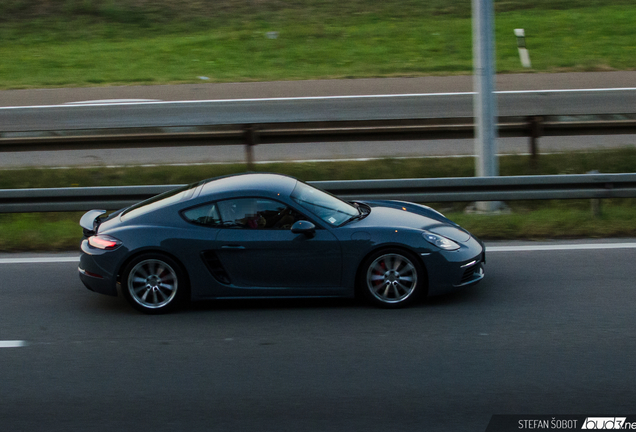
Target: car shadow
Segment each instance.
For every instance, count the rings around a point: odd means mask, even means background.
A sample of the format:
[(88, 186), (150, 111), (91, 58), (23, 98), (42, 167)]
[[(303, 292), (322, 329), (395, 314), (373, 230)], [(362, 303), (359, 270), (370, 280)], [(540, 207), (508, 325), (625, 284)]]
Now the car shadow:
[(310, 298), (274, 299), (268, 298), (266, 299), (229, 299), (207, 300), (186, 303), (178, 309), (182, 312), (192, 311), (235, 310), (245, 310), (256, 309), (260, 310), (275, 309), (304, 309), (327, 308), (341, 308), (362, 306), (360, 302), (355, 299), (341, 298)]
[[(345, 308), (382, 310), (361, 298), (271, 298), (253, 299), (222, 299), (185, 302), (168, 314), (193, 312), (216, 311), (272, 310), (279, 309), (287, 310), (300, 309), (336, 309)], [(482, 282), (476, 286), (460, 290), (452, 293), (420, 299), (414, 304), (410, 305), (407, 309), (472, 306), (476, 304), (490, 302), (487, 283)], [(95, 295), (84, 298), (79, 308), (87, 312), (108, 315), (118, 314), (125, 315), (140, 315), (121, 295), (115, 297), (99, 296)]]
[[(178, 309), (182, 312), (192, 311), (235, 310), (295, 309), (347, 308), (364, 309), (381, 309), (360, 298), (310, 298), (276, 299), (266, 298), (268, 299), (252, 299), (208, 300), (186, 303)], [(441, 307), (452, 306), (471, 305), (488, 301), (483, 291), (488, 288), (483, 284), (468, 288), (453, 293), (420, 299), (406, 309), (413, 308)]]
[(488, 283), (483, 281), (474, 286), (469, 287), (450, 293), (426, 298), (421, 301), (422, 305), (429, 307), (437, 307), (470, 305), (473, 306), (480, 303), (489, 303), (493, 300), (490, 297)]
[(98, 313), (106, 315), (121, 314), (127, 315), (132, 314), (138, 314), (139, 312), (132, 308), (130, 304), (120, 295), (116, 297), (112, 296), (106, 296), (93, 293), (88, 297), (81, 299), (81, 304), (79, 305), (79, 309), (92, 314)]

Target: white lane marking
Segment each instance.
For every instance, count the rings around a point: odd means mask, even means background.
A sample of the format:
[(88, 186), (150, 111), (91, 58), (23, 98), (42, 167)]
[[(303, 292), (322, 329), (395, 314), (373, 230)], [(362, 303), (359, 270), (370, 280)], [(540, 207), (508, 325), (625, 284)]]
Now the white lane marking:
[[(245, 162), (237, 160), (235, 161), (207, 162), (160, 163), (154, 163), (131, 165), (88, 165), (66, 166), (43, 166), (27, 166), (28, 169), (47, 170), (89, 169), (102, 168), (112, 169), (121, 168), (134, 168), (139, 167), (143, 168), (150, 167), (179, 166), (200, 166), (221, 165), (242, 164)], [(276, 160), (254, 161), (253, 164), (270, 164), (293, 163), (312, 163), (335, 162), (359, 162), (379, 160), (385, 160), (387, 157), (363, 157), (361, 158), (323, 159)], [(405, 159), (468, 158), (473, 158), (476, 156), (467, 154), (465, 155), (441, 155), (419, 156), (409, 156), (391, 157), (391, 159)], [(0, 167), (0, 171), (11, 171), (24, 170), (26, 167)], [(528, 156), (532, 153), (515, 153), (509, 155), (516, 156)], [(549, 153), (540, 151), (539, 155), (560, 154), (563, 152)], [(508, 156), (508, 154), (500, 153), (497, 156)]]
[[(241, 164), (245, 162), (241, 160), (229, 161), (209, 162), (197, 162), (163, 163), (132, 164), (106, 165), (80, 165), (58, 166), (36, 166), (14, 167), (0, 167), (0, 171), (16, 171), (25, 169), (48, 170), (90, 169), (102, 168), (107, 169), (149, 167), (182, 166), (201, 166), (222, 165)], [(360, 162), (380, 160), (385, 160), (387, 157), (381, 156), (379, 157), (343, 158), (333, 159), (302, 159), (274, 160), (254, 161), (253, 164), (270, 164), (293, 163), (320, 163), (343, 162)], [(391, 157), (391, 159), (437, 159), (460, 158), (475, 158), (474, 154), (455, 154), (451, 155), (436, 155), (414, 156), (405, 156)], [(498, 153), (497, 155), (501, 157), (512, 156), (529, 156), (532, 154), (521, 152), (519, 153)], [(556, 151), (552, 152), (539, 152), (539, 155), (545, 155), (564, 154), (564, 151)]]
[(132, 104), (144, 102), (159, 102), (162, 100), (156, 99), (105, 99), (101, 100), (92, 100), (84, 101), (66, 102), (65, 105), (86, 105), (103, 104), (107, 105), (114, 104)]
[(518, 94), (529, 93), (555, 93), (582, 92), (596, 92), (619, 91), (635, 91), (636, 87), (624, 87), (622, 88), (602, 88), (580, 89), (555, 89), (533, 90), (519, 90), (497, 91), (494, 93), (503, 94), (513, 94), (520, 93)]
[(562, 251), (585, 250), (623, 249), (636, 249), (636, 243), (608, 243), (604, 244), (600, 243), (598, 244), (571, 244), (549, 245), (541, 245), (497, 246), (489, 246), (486, 243), (486, 252), (523, 252), (546, 251)]
[(3, 340), (5, 341), (0, 341), (0, 348), (10, 348), (23, 347), (27, 345), (26, 341), (20, 340)]
[[(91, 101), (68, 104), (24, 106), (14, 106), (0, 107), (0, 110), (31, 109), (58, 108), (85, 107), (113, 106), (124, 105), (157, 105), (180, 104), (227, 103), (259, 102), (329, 100), (348, 99), (396, 98), (418, 97), (463, 96), (474, 95), (476, 92), (448, 92), (444, 93), (421, 93), (399, 94), (357, 95), (321, 96), (291, 97), (259, 98), (226, 99), (198, 100), (158, 101), (130, 102), (110, 102)], [(525, 90), (496, 91), (497, 94), (517, 94), (550, 93), (593, 92), (628, 91), (636, 91), (636, 87), (626, 87), (624, 88), (604, 88), (582, 89), (559, 89)]]
[(36, 257), (32, 258), (0, 258), (0, 264), (22, 264), (45, 263), (75, 263), (79, 262), (79, 257)]

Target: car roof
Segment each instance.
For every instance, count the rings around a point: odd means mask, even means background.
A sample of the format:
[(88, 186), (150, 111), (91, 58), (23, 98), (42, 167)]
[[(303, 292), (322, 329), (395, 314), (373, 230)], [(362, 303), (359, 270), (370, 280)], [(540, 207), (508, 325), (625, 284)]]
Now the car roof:
[(243, 174), (233, 175), (207, 180), (203, 185), (199, 196), (229, 192), (247, 192), (273, 194), (279, 194), (290, 195), (292, 192), (298, 180), (292, 177), (279, 174), (267, 173), (247, 173)]

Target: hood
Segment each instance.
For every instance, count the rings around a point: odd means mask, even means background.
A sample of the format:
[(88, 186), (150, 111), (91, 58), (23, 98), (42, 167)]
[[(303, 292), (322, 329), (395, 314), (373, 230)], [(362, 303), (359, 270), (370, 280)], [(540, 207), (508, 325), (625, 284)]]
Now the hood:
[(387, 207), (378, 203), (367, 202), (372, 208), (370, 214), (363, 219), (351, 223), (351, 226), (357, 228), (385, 227), (392, 228), (406, 228), (420, 230), (426, 230), (446, 237), (454, 241), (465, 242), (471, 238), (470, 234), (444, 217), (440, 214), (426, 207), (420, 212), (416, 208), (404, 206), (396, 208), (396, 206)]

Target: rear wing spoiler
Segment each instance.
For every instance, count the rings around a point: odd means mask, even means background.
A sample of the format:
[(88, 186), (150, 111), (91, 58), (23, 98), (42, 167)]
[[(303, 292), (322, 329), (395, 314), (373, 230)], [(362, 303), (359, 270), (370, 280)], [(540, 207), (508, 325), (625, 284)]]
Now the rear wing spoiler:
[(100, 209), (95, 209), (89, 211), (82, 216), (79, 223), (83, 230), (85, 236), (89, 236), (95, 234), (100, 223), (99, 217), (108, 211)]

